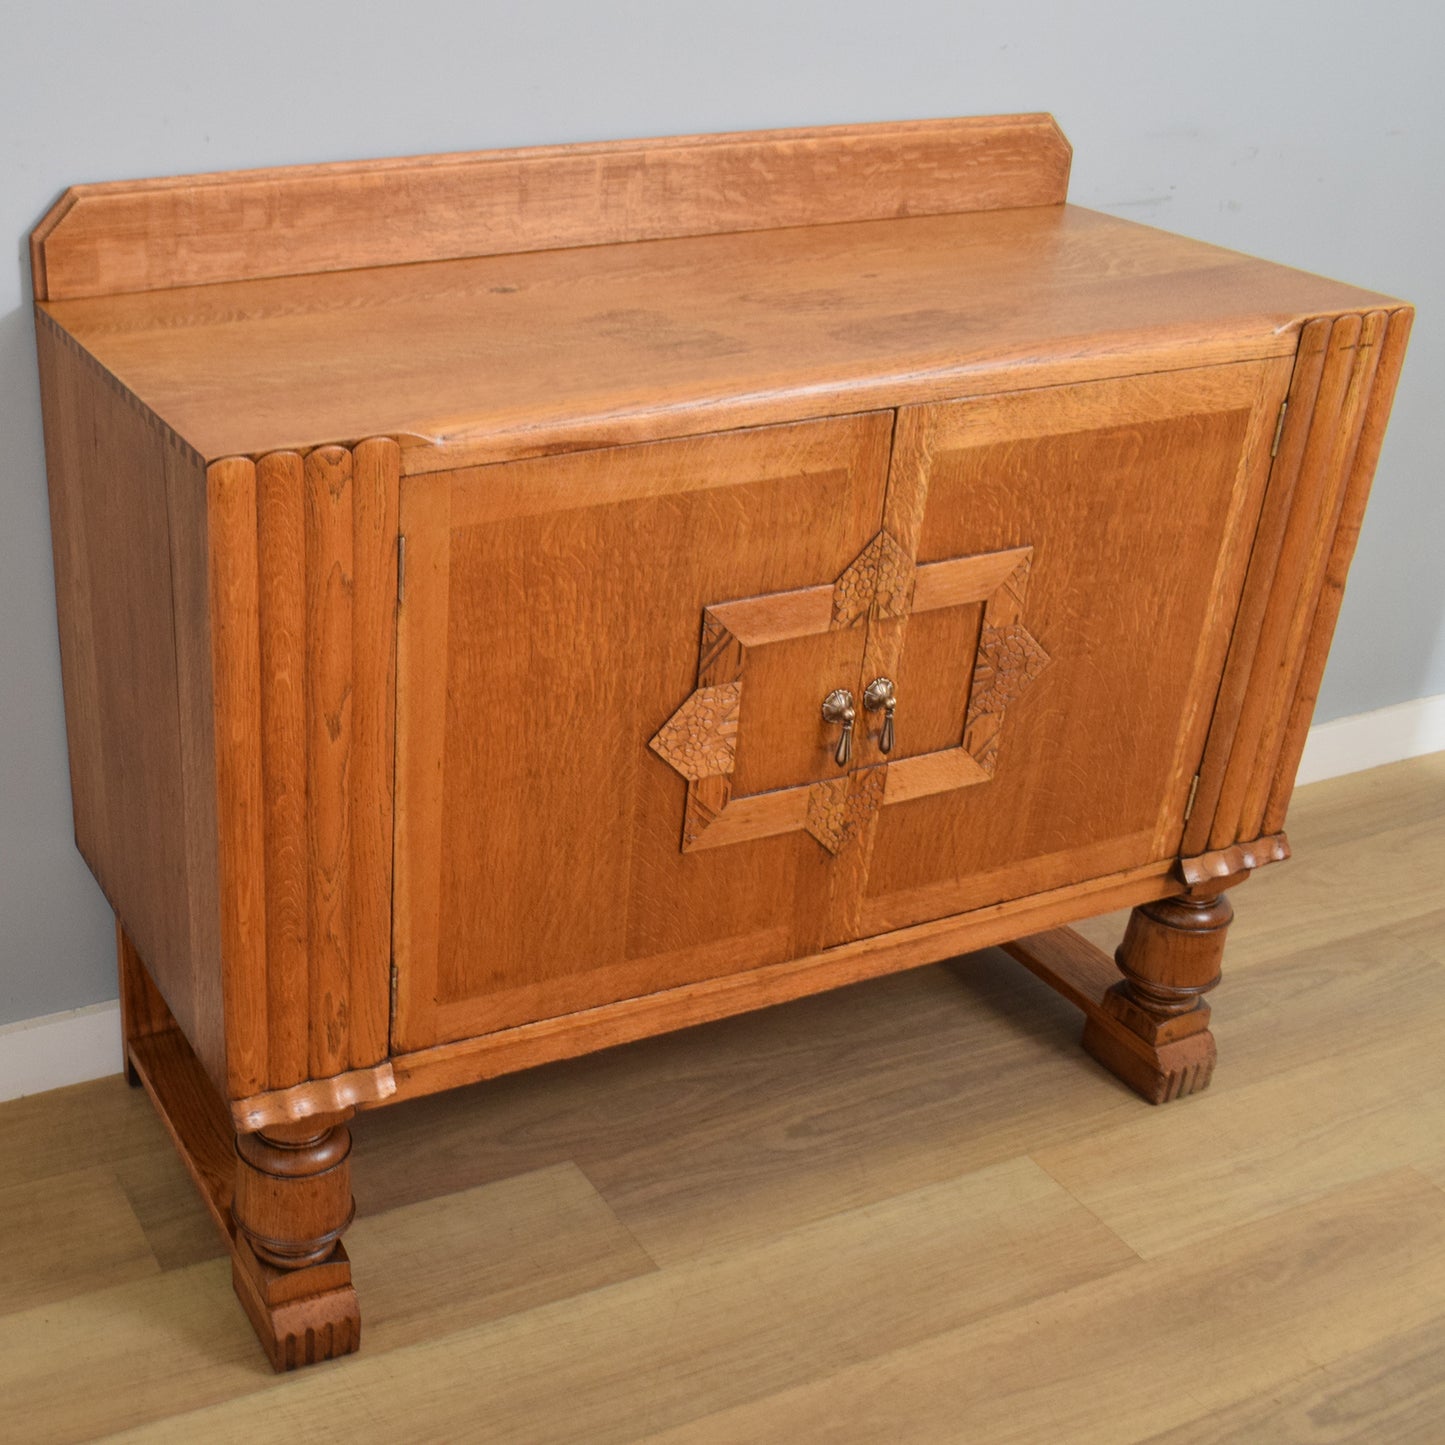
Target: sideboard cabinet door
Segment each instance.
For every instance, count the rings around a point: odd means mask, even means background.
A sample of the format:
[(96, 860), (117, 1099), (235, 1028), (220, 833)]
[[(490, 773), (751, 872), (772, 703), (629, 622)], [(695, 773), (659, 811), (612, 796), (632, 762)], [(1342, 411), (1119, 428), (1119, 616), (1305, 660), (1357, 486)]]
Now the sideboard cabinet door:
[(899, 415), (888, 507), (899, 542), (917, 561), (912, 598), (871, 627), (869, 667), (892, 678), (896, 694), (895, 738), (859, 916), (865, 936), (1161, 860), (1176, 854), (1234, 620), (1269, 469), (1271, 442), (1288, 381), (1289, 363), (1269, 361), (1169, 372), (905, 409)]
[(862, 785), (836, 757), (842, 729), (824, 722), (821, 703), (834, 688), (858, 693), (882, 520), (893, 413), (872, 414), (406, 477), (400, 499), (406, 577), (399, 615), (395, 950), (397, 988), (392, 1048), (415, 1049), (797, 956), (826, 941), (835, 900), (835, 854), (818, 839), (846, 813), (848, 789)]

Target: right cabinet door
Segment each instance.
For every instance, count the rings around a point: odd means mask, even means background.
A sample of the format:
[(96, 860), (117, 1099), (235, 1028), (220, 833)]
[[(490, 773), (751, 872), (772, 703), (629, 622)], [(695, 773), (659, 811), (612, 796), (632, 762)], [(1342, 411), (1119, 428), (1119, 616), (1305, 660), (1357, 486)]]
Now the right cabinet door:
[[(913, 560), (912, 586), (870, 620), (865, 672), (892, 679), (897, 710), (883, 802), (876, 815), (858, 922), (868, 935), (1155, 862), (1177, 851), (1231, 632), (1268, 472), (1272, 438), (1289, 377), (1289, 362), (1272, 360), (1175, 371), (905, 409), (898, 414), (886, 523), (902, 557)], [(880, 762), (881, 712), (866, 737), (863, 762)]]

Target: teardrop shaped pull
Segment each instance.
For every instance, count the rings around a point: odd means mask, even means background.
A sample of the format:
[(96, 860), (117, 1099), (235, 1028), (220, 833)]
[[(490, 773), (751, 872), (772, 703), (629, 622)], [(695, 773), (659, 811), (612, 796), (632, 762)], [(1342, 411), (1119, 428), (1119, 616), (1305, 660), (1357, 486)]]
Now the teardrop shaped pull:
[(897, 702), (895, 685), (892, 680), (882, 675), (868, 684), (864, 694), (865, 707), (870, 711), (884, 710), (883, 726), (879, 740), (879, 751), (886, 756), (892, 752), (895, 741), (895, 723), (894, 718)]
[(847, 689), (834, 689), (825, 699), (822, 706), (822, 715), (825, 721), (831, 724), (841, 724), (842, 730), (834, 755), (836, 764), (841, 768), (847, 768), (851, 762), (853, 735), (856, 713), (853, 693)]

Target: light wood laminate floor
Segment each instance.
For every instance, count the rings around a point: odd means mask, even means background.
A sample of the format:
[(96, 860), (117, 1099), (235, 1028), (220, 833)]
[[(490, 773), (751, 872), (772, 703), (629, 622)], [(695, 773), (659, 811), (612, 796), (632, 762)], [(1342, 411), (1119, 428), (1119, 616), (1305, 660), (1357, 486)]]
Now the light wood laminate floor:
[[(354, 1175), (360, 1215), (348, 1236), (364, 1318), (362, 1354), (287, 1377), (273, 1377), (230, 1290), (228, 1262), (147, 1101), (116, 1077), (0, 1106), (0, 1440), (342, 1441), (672, 1442), (1170, 1442), (1422, 1442), (1445, 1441), (1445, 753), (1301, 789), (1290, 822), (1297, 860), (1265, 869), (1242, 889), (1214, 1014), (1220, 1065), (1207, 1093), (1156, 1110), (1138, 1100), (1078, 1051), (1079, 1016), (996, 950), (357, 1119)], [(1118, 918), (1084, 930), (1112, 948)]]

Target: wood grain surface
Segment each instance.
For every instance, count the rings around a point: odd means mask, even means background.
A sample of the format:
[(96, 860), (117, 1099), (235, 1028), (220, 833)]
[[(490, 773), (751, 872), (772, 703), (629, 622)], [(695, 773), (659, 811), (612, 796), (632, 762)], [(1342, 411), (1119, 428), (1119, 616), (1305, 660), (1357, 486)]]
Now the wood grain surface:
[(765, 964), (742, 972), (728, 972), (722, 949), (716, 975), (638, 998), (631, 998), (398, 1055), (393, 1062), (399, 1101), (785, 1002), (813, 993), (910, 969), (953, 951), (984, 947), (1086, 915), (1172, 895), (1179, 884), (1158, 864), (1065, 886), (900, 930), (882, 938), (862, 938), (801, 958)]
[(404, 440), (407, 471), (760, 424), (1106, 376), (1294, 353), (1298, 325), (1309, 316), (1382, 305), (1377, 295), (1074, 207), (1048, 207), (857, 222), (361, 270), (40, 304), (105, 367), (206, 458), (308, 448), (384, 434)]
[[(151, 1093), (233, 1257), (236, 1288), (278, 1369), (355, 1350), (361, 1323), (340, 1233), (350, 1220), (346, 1120), (363, 1111), (871, 979), (1130, 905), (1111, 987), (1092, 935), (1046, 932), (1014, 949), (1088, 1013), (1085, 1048), (1156, 1101), (1204, 1087), (1216, 1056), (1207, 1007), (1232, 906), (1209, 892), (1288, 850), (1281, 830), (1410, 324), (1410, 309), (1368, 293), (1063, 205), (1069, 150), (1047, 116), (466, 155), (75, 189), (35, 232), (33, 254), (77, 840), (116, 909), (129, 1068)], [(839, 1387), (855, 1401), (836, 1437), (871, 1438), (930, 1373), (977, 1344), (1005, 1380), (1031, 1327), (1063, 1337), (1088, 1297), (1103, 1321), (1082, 1356), (1136, 1399), (1134, 1366), (1108, 1354), (1120, 1321), (1155, 1319), (1172, 1288), (1218, 1294), (1204, 1267), (1180, 1256), (1158, 1271), (1138, 1200), (1055, 1137), (972, 1173), (846, 1202), (789, 1262), (787, 1212), (713, 1204), (764, 1252), (734, 1269), (704, 1254), (668, 1275), (701, 1225), (650, 1213), (649, 1184), (587, 1145), (598, 1190), (655, 1269), (623, 1281), (622, 1353), (567, 1398), (583, 1438), (610, 1439), (629, 1348), (666, 1376), (684, 1344), (734, 1366), (722, 1388), (659, 1390), (645, 1430), (794, 1437)], [(1338, 1245), (1349, 1225), (1392, 1214), (1432, 1250), (1437, 1159), (1385, 1152), (1392, 1165), (1350, 1178), (1340, 1200), (1295, 1200), (1324, 1234), (1320, 1267), (1374, 1311), (1408, 1246), (1380, 1240), (1358, 1261)], [(995, 1298), (996, 1237), (949, 1295), (936, 1217), (1035, 1218), (1040, 1254)], [(117, 1170), (156, 1260), (205, 1258), (155, 1192)], [(513, 1337), (537, 1380), (585, 1336), (593, 1301), (561, 1329), (524, 1319)], [(784, 1321), (736, 1343), (728, 1317), (755, 1318), (780, 1286), (829, 1322), (802, 1349)], [(134, 1232), (77, 1259), (71, 1278), (154, 1286)], [(1282, 927), (1294, 949), (1362, 917), (1342, 878)], [(891, 1272), (930, 1281), (912, 1308), (847, 1310)], [(1280, 1246), (1271, 1222), (1252, 1216), (1230, 1242), (1242, 1270)], [(1393, 920), (1432, 895), (1396, 860)], [(1208, 1191), (1216, 1208), (1276, 1197), (1274, 1180)], [(460, 1378), (474, 1320), (440, 1343), (435, 1358)], [(928, 1389), (917, 1438), (941, 1432), (950, 1410)], [(111, 1181), (86, 1175), (76, 1192), (115, 1204)], [(995, 1405), (967, 1383), (958, 1398), (981, 1421)], [(818, 1260), (843, 1254), (855, 1274), (819, 1280)], [(1055, 1376), (1016, 1419), (1048, 1416)], [(1430, 836), (1428, 817), (1392, 834), (1389, 847)], [(857, 705), (886, 689), (889, 729)], [(1304, 1353), (1342, 1350), (1325, 1320)], [(1096, 1400), (1071, 1415), (1084, 1435), (1103, 1418)], [(1142, 1296), (1115, 1285), (1146, 1258)], [(370, 1418), (361, 1393), (331, 1418)], [(521, 1378), (510, 1404), (540, 1409)]]
[[(946, 687), (971, 701), (961, 740), (991, 779), (984, 785), (921, 796), (910, 790), (879, 816), (862, 915), (864, 932), (879, 933), (1102, 871), (1120, 871), (1177, 854), (1192, 777), (1203, 747), (1269, 468), (1269, 440), (1289, 376), (1286, 364), (1265, 362), (1168, 373), (903, 410), (890, 483), (890, 504), (917, 511), (920, 578), (954, 558), (1010, 548), (1031, 548), (1025, 585), (999, 588), (981, 620), (982, 657), (971, 690), (947, 679), (957, 640), (899, 623), (879, 661), (898, 684), (900, 738), (909, 739), (909, 701)], [(1024, 625), (1016, 682), (996, 681), (987, 653), (1002, 646), (1001, 625)]]
[(1255, 540), (1254, 551), (1200, 775), (1196, 806), (1180, 850), (1187, 855), (1231, 846), (1280, 831), (1319, 685), (1363, 511), (1413, 317), (1409, 307), (1312, 321), (1303, 331), (1278, 451)]
[(383, 1063), (388, 1048), (394, 643), (397, 572), (398, 447), (389, 439), (368, 439), (353, 447), (225, 459), (208, 468), (206, 532), (211, 617), (189, 645), (211, 653), (221, 928), (226, 966), (227, 1096), (241, 1099)]
[[(178, 638), (173, 612), (192, 624), (205, 624), (204, 558), (193, 553), (176, 569), (174, 556), (195, 543), (188, 531), (204, 501), (204, 473), (197, 460), (61, 332), (43, 319), (37, 325), (74, 826), (77, 845), (116, 912), (128, 921), (131, 937), (175, 1016), (184, 1022), (212, 1080), (223, 1083), (226, 1064), (220, 1017), (221, 960), (216, 921), (214, 786), (205, 736), (210, 727), (208, 657)], [(171, 499), (187, 494), (194, 505), (177, 509), (173, 526)]]
[(876, 218), (1050, 205), (1065, 199), (1071, 151), (1052, 118), (1039, 113), (663, 138), (292, 167), (74, 186), (65, 192), (31, 237), (32, 272), (36, 299), (59, 299), (486, 255)]
[[(353, 1179), (364, 1210), (348, 1235), (368, 1310), (364, 1353), (305, 1376), (273, 1377), (232, 1297), (225, 1253), (146, 1102), (117, 1077), (0, 1105), (0, 1234), (15, 1240), (0, 1288), (0, 1383), (9, 1431), (34, 1445), (99, 1438), (297, 1440), (322, 1417), (353, 1438), (466, 1439), (483, 1416), (495, 1441), (957, 1440), (960, 1420), (980, 1445), (1065, 1435), (1083, 1445), (1375, 1441), (1435, 1445), (1445, 1356), (1445, 1065), (1436, 1042), (1445, 1022), (1445, 922), (1437, 887), (1445, 855), (1445, 754), (1298, 790), (1290, 817), (1299, 863), (1264, 870), (1238, 895), (1230, 986), (1215, 1017), (1225, 1066), (1208, 1092), (1158, 1113), (1138, 1101), (1078, 1053), (1076, 1012), (994, 952), (357, 1118)], [(1188, 1390), (1158, 1388), (1157, 1350)], [(1117, 941), (1117, 923), (1099, 920), (1097, 942)]]
[[(400, 520), (408, 551), (406, 596), (400, 612), (396, 929), (398, 988), (394, 1049), (405, 1053), (806, 953), (829, 858), (799, 826), (806, 814), (781, 818), (768, 808), (790, 788), (836, 776), (835, 732), (821, 721), (821, 701), (833, 688), (858, 685), (863, 628), (830, 628), (832, 584), (876, 533), (882, 516), (891, 416), (864, 416), (404, 479)], [(684, 817), (697, 768), (648, 743), (708, 679), (739, 684), (735, 766), (739, 792), (757, 793), (761, 810), (728, 808), (702, 838), (744, 820), (730, 844), (684, 854)], [(713, 652), (698, 640), (711, 608), (753, 640), (727, 679), (712, 677)], [(821, 585), (820, 605), (805, 609), (730, 605), (735, 599), (793, 597)]]

